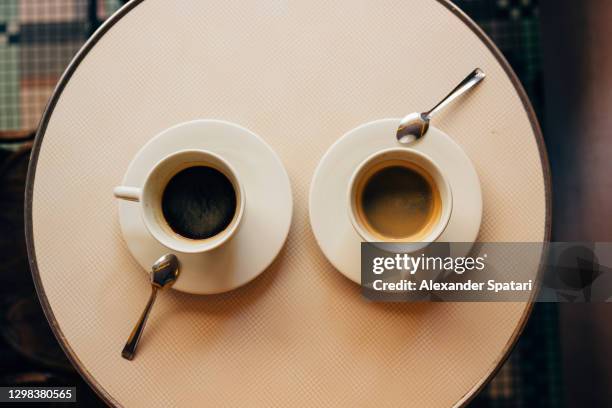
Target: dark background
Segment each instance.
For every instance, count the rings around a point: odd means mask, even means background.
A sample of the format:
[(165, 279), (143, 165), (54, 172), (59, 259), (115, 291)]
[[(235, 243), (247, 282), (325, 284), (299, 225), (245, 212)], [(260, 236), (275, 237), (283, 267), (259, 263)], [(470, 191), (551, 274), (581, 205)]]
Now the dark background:
[[(542, 124), (553, 174), (553, 239), (560, 241), (610, 241), (612, 218), (607, 211), (612, 200), (612, 178), (610, 174), (612, 81), (612, 0), (456, 0), (457, 4), (489, 34), (512, 65), (530, 97)], [(23, 192), (32, 137), (48, 98), (61, 74), (76, 51), (101, 23), (124, 2), (119, 0), (0, 0), (0, 385), (76, 385), (79, 404), (89, 406), (103, 405), (69, 364), (52, 334), (37, 300), (28, 265), (23, 228)], [(610, 310), (607, 304), (542, 304), (537, 304), (524, 332), (508, 360), (493, 379), (470, 405), (474, 407), (505, 407), (612, 406), (612, 325), (608, 324)]]

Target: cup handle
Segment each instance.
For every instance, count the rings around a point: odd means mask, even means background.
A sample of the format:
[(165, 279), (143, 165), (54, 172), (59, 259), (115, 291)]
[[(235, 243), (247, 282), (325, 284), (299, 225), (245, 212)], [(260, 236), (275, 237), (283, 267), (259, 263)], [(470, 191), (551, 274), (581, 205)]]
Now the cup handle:
[(141, 188), (133, 187), (122, 186), (114, 187), (113, 193), (116, 198), (128, 201), (139, 202), (141, 197)]

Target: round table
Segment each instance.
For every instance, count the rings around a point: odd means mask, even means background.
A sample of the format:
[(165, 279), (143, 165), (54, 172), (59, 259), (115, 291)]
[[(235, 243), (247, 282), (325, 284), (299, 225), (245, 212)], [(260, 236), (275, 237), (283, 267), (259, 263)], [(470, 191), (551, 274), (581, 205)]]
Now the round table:
[[(327, 148), (346, 132), (364, 122), (428, 108), (477, 65), (487, 72), (487, 79), (477, 90), (436, 117), (436, 125), (459, 143), (473, 161), (482, 182), (484, 210), (479, 241), (544, 241), (550, 236), (550, 180), (543, 142), (534, 114), (520, 84), (497, 49), (472, 21), (448, 1), (290, 1), (184, 0), (178, 4), (163, 0), (136, 0), (129, 3), (99, 29), (69, 66), (46, 109), (33, 151), (26, 196), (27, 240), (34, 280), (48, 320), (73, 364), (107, 403), (119, 406), (450, 406), (466, 404), (498, 369), (514, 345), (531, 311), (532, 303), (455, 303), (387, 304), (365, 302), (357, 285), (336, 272), (317, 247), (307, 218), (308, 187), (315, 167)], [(197, 296), (169, 290), (158, 297), (134, 362), (121, 359), (120, 351), (149, 294), (146, 275), (129, 253), (120, 231), (112, 188), (120, 182), (132, 157), (149, 138), (178, 123), (199, 118), (223, 119), (245, 126), (264, 138), (280, 156), (290, 176), (294, 197), (294, 214), (287, 244), (272, 266), (250, 284), (222, 295)]]

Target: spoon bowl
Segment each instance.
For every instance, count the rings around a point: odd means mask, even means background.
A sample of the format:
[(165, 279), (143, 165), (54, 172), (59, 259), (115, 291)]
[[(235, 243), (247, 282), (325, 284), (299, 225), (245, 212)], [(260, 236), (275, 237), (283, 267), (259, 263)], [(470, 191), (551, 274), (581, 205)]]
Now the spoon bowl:
[(404, 117), (400, 123), (397, 133), (397, 138), (400, 143), (405, 144), (409, 144), (416, 141), (426, 134), (429, 128), (429, 118), (423, 117), (424, 114), (415, 112)]
[(177, 257), (173, 254), (167, 254), (157, 260), (152, 267), (151, 278), (151, 283), (161, 289), (167, 286), (171, 286), (177, 280), (179, 273), (179, 262)]

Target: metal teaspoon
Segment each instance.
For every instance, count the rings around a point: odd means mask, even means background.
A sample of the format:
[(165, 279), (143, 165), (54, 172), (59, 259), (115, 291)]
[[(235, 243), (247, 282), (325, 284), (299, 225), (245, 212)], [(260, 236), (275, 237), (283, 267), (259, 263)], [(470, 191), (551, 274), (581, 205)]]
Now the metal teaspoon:
[(158, 259), (153, 265), (151, 273), (151, 279), (152, 291), (148, 302), (139, 320), (130, 335), (122, 352), (122, 357), (131, 361), (134, 357), (136, 349), (148, 317), (154, 303), (158, 290), (167, 287), (171, 287), (177, 279), (179, 275), (179, 262), (177, 257), (172, 254), (167, 254)]
[(429, 111), (421, 113), (410, 113), (401, 120), (396, 136), (398, 141), (403, 144), (409, 144), (415, 142), (424, 136), (427, 132), (429, 128), (429, 123), (434, 114), (436, 113), (458, 97), (466, 92), (482, 81), (486, 75), (479, 67), (471, 73), (439, 103)]

